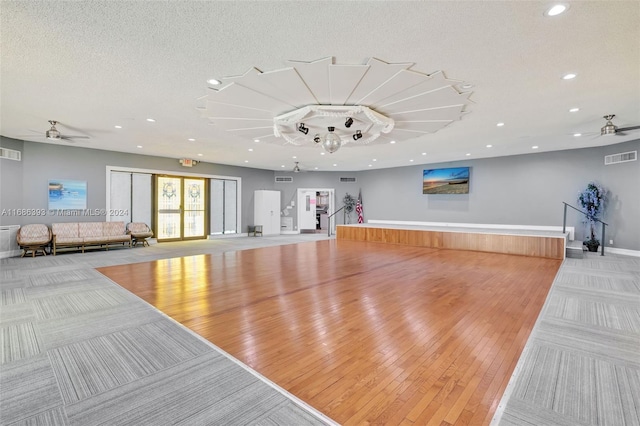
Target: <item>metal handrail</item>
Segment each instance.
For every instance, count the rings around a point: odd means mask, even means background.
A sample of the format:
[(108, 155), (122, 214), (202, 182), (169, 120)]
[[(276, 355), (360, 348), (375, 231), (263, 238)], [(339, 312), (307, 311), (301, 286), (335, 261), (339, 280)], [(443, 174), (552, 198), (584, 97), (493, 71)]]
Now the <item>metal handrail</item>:
[[(586, 216), (589, 219), (590, 215), (583, 211), (563, 201), (564, 206), (563, 229), (563, 233), (567, 232), (566, 231), (566, 225), (567, 207), (570, 207)], [(605, 244), (605, 227), (609, 225), (609, 224), (595, 217), (591, 220), (602, 223), (602, 233), (601, 256), (604, 256)]]
[(343, 206), (327, 217), (328, 221), (328, 237), (332, 236), (331, 235), (331, 218), (336, 214), (345, 208), (345, 205), (343, 205)]

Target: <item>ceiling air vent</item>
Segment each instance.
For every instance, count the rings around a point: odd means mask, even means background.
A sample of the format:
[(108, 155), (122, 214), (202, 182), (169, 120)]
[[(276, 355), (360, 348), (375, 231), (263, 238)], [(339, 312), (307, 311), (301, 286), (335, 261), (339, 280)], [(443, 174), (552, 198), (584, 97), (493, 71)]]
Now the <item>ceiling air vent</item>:
[(293, 182), (293, 177), (291, 176), (275, 176), (275, 182), (278, 183), (289, 183)]
[(637, 151), (633, 151), (629, 152), (622, 153), (609, 155), (604, 157), (604, 164), (609, 165), (627, 162), (633, 161), (637, 161)]
[(340, 177), (339, 180), (341, 182), (347, 182), (351, 183), (356, 182), (356, 178), (354, 177)]
[(16, 150), (9, 149), (0, 147), (0, 158), (13, 160), (17, 161), (21, 161), (21, 152)]

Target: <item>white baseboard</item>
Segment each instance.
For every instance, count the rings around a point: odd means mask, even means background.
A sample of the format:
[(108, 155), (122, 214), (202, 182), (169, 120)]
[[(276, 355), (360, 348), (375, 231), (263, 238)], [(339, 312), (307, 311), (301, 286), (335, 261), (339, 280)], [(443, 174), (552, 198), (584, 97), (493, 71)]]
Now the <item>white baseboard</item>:
[(626, 249), (610, 247), (605, 247), (605, 254), (610, 253), (624, 255), (636, 257), (640, 257), (640, 251)]
[(4, 258), (15, 257), (19, 256), (22, 254), (22, 250), (9, 250), (11, 251), (6, 251), (0, 252), (0, 259)]
[(281, 235), (296, 235), (301, 233), (298, 231), (288, 230), (284, 230), (286, 231), (281, 231)]
[(211, 240), (215, 239), (237, 238), (247, 236), (247, 233), (237, 233), (235, 234), (211, 234), (207, 235), (207, 239)]

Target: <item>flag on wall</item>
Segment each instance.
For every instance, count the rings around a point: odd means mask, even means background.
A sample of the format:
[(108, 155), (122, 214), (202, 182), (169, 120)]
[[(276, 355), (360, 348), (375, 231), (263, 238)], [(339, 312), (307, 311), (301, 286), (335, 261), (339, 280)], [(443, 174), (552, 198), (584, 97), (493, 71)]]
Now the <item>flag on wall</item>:
[(358, 215), (358, 223), (362, 223), (364, 222), (363, 217), (363, 207), (362, 202), (361, 191), (360, 189), (356, 205), (356, 209), (355, 209)]

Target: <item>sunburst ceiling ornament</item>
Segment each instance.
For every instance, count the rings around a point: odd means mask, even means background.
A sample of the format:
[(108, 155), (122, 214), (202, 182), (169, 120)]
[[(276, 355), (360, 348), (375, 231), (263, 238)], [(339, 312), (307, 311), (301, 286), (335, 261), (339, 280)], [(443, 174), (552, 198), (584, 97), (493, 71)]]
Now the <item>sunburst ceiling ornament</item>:
[(411, 70), (412, 63), (388, 63), (371, 57), (364, 65), (338, 65), (333, 63), (333, 56), (313, 62), (289, 61), (290, 67), (268, 72), (253, 68), (243, 75), (223, 78), (221, 88), (211, 88), (205, 97), (206, 105), (201, 112), (214, 124), (246, 139), (305, 147), (321, 146), (331, 154), (343, 146), (356, 146), (407, 140), (437, 131), (462, 117), (471, 92), (461, 93), (456, 87), (463, 82), (446, 79), (441, 71), (427, 74)]

